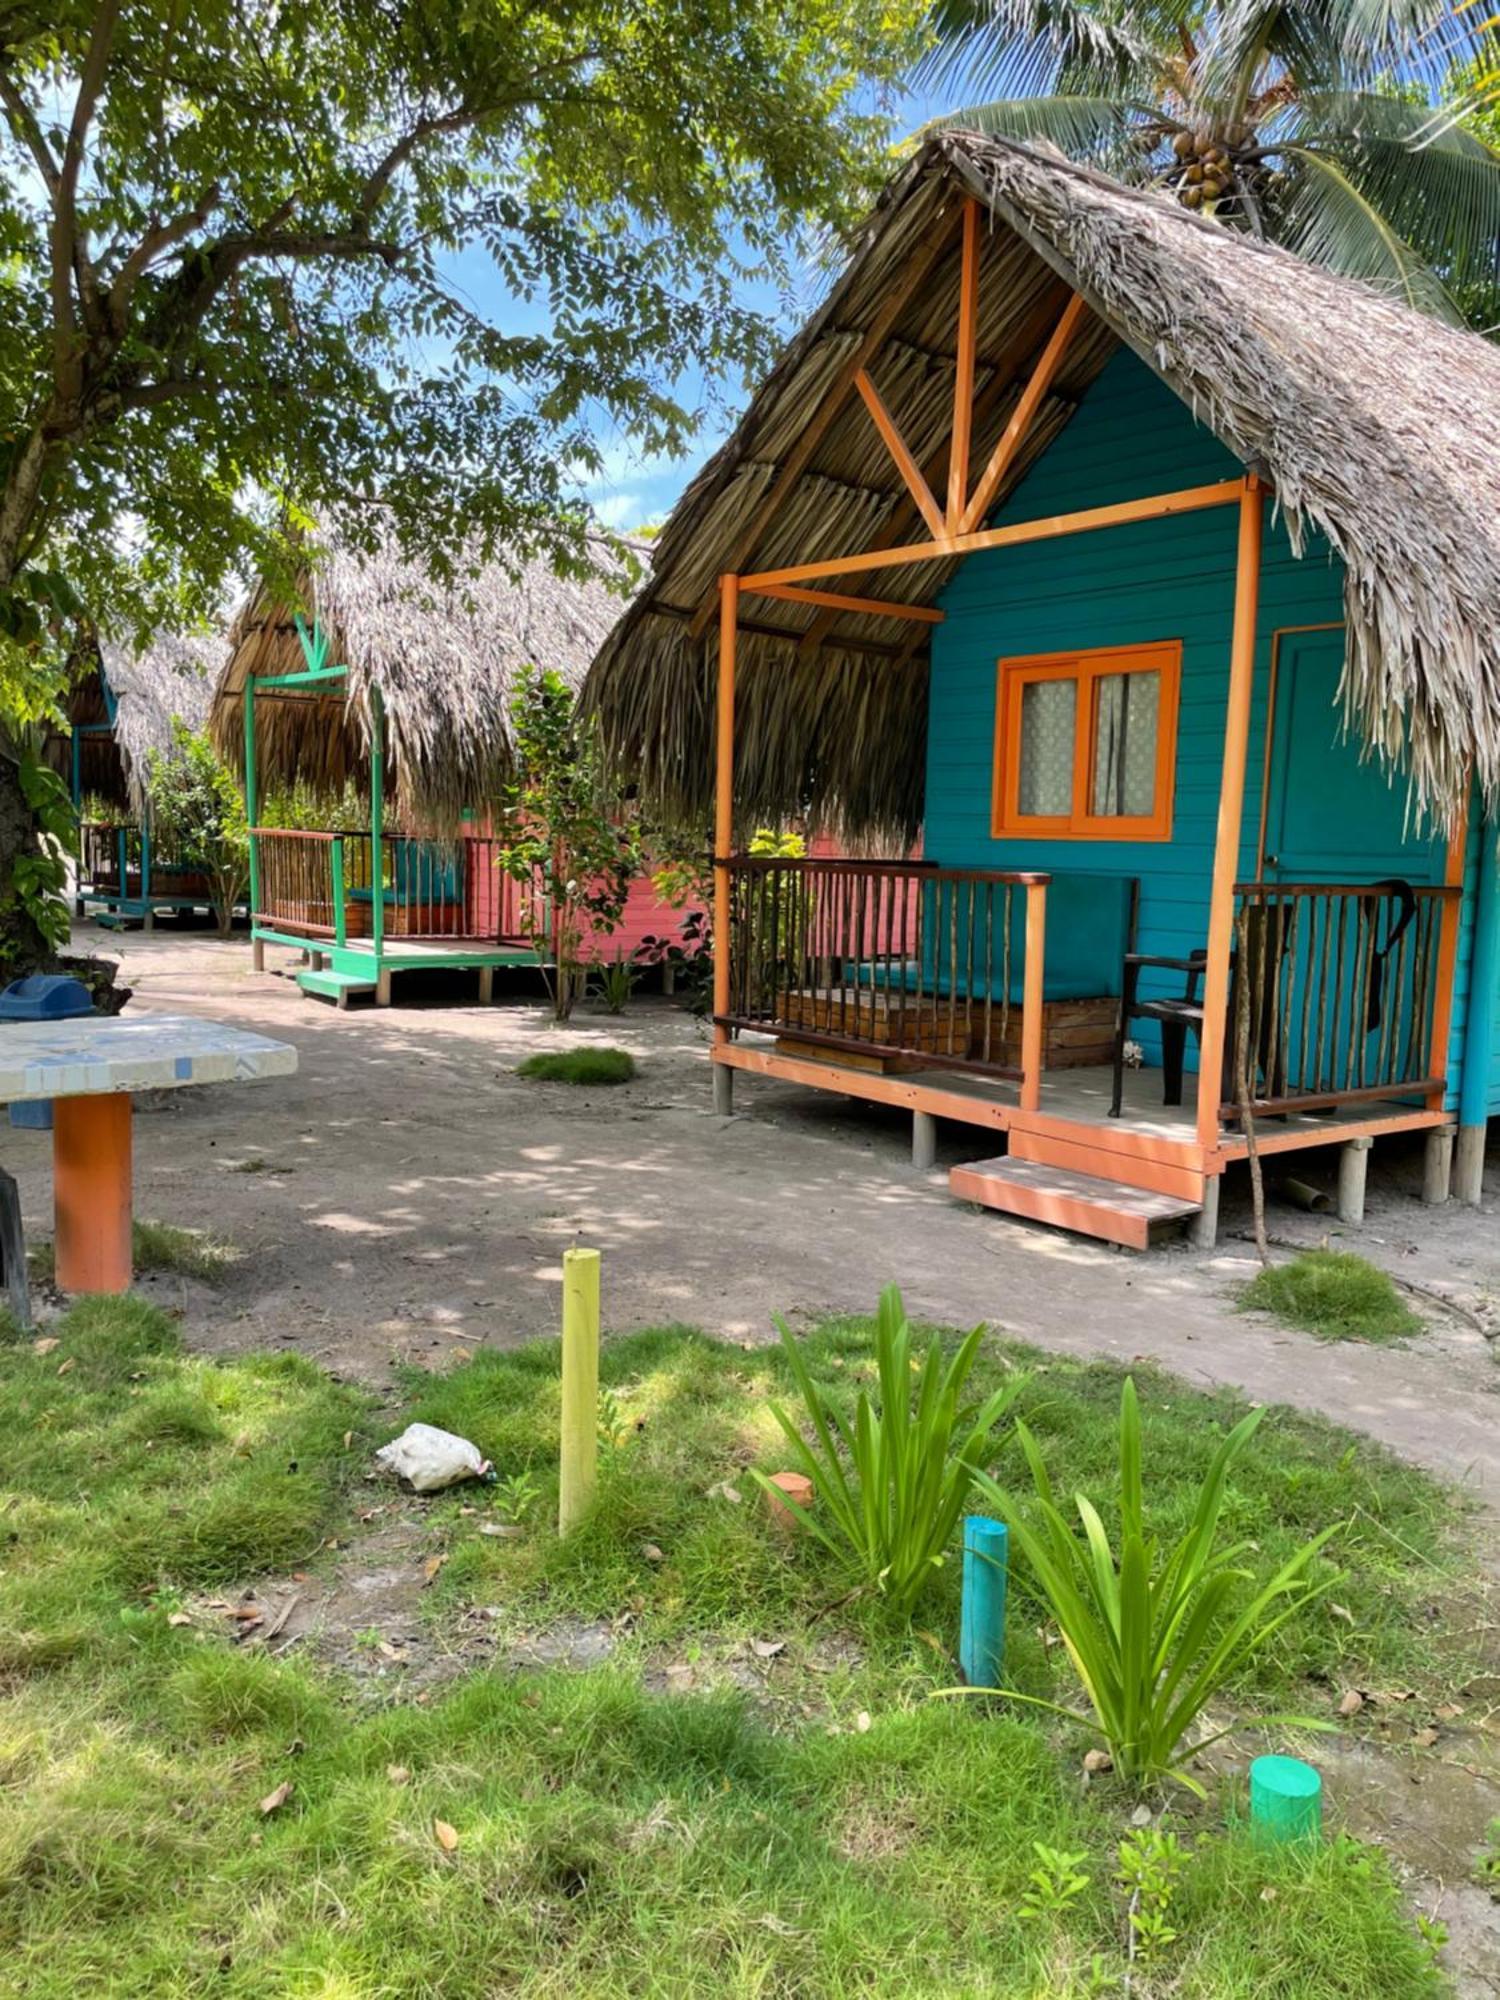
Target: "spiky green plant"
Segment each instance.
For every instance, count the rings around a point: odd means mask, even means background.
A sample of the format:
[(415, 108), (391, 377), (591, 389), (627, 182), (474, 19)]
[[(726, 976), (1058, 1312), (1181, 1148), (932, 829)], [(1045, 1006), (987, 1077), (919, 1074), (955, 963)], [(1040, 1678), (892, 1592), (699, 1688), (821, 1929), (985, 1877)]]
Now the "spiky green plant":
[[(792, 1374), (811, 1418), (814, 1442), (809, 1444), (796, 1420), (777, 1403), (770, 1406), (792, 1449), (795, 1465), (812, 1483), (817, 1502), (811, 1511), (776, 1493), (810, 1532), (868, 1584), (882, 1591), (894, 1614), (905, 1620), (942, 1563), (997, 1426), (1022, 1386), (1016, 1379), (977, 1404), (961, 1401), (985, 1329), (976, 1326), (948, 1361), (938, 1339), (932, 1338), (920, 1363), (913, 1355), (913, 1339), (900, 1291), (893, 1283), (880, 1294), (875, 1333), (878, 1403), (860, 1390), (852, 1423), (846, 1422), (813, 1378), (787, 1324), (776, 1321)], [(752, 1475), (769, 1490), (767, 1476), (757, 1471)]]
[[(1084, 1534), (1075, 1533), (1058, 1507), (1039, 1448), (1024, 1422), (1014, 1428), (1033, 1477), (1035, 1497), (1025, 1506), (982, 1471), (975, 1482), (1000, 1511), (1035, 1584), (1051, 1611), (1093, 1714), (1049, 1702), (1039, 1704), (1095, 1728), (1107, 1744), (1116, 1771), (1138, 1787), (1172, 1777), (1199, 1794), (1203, 1789), (1183, 1768), (1184, 1746), (1197, 1721), (1247, 1656), (1265, 1645), (1277, 1630), (1337, 1580), (1309, 1578), (1312, 1563), (1342, 1524), (1334, 1524), (1304, 1544), (1263, 1584), (1243, 1564), (1250, 1542), (1215, 1548), (1229, 1473), (1265, 1417), (1254, 1409), (1225, 1437), (1204, 1477), (1187, 1531), (1165, 1554), (1147, 1533), (1139, 1408), (1133, 1381), (1127, 1377), (1121, 1396), (1119, 1463), (1120, 1541), (1118, 1560), (1096, 1509), (1082, 1493), (1074, 1497)], [(1233, 1600), (1248, 1585), (1248, 1593), (1237, 1609)]]

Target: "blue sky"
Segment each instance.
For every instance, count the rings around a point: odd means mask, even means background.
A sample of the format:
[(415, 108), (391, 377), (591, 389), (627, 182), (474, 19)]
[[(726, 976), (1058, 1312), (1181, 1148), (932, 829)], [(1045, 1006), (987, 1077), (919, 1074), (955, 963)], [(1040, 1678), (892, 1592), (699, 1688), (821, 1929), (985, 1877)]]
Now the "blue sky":
[[(585, 491), (598, 517), (611, 528), (630, 529), (665, 518), (687, 484), (721, 442), (748, 401), (749, 390), (727, 381), (719, 385), (720, 399), (729, 406), (709, 417), (688, 456), (681, 459), (645, 458), (631, 438), (601, 416), (597, 432), (605, 463), (601, 476), (585, 483)], [(488, 256), (477, 247), (454, 260), (449, 268), (456, 288), (489, 320), (510, 330), (523, 330), (545, 322), (545, 305), (508, 296)], [(742, 301), (779, 318), (783, 336), (789, 336), (816, 308), (830, 279), (826, 271), (810, 266), (796, 272), (792, 300), (783, 313), (777, 295), (769, 288), (746, 286)], [(911, 91), (893, 114), (897, 133), (909, 132), (941, 108)], [(702, 381), (684, 380), (676, 385), (677, 398), (690, 408), (700, 405)]]

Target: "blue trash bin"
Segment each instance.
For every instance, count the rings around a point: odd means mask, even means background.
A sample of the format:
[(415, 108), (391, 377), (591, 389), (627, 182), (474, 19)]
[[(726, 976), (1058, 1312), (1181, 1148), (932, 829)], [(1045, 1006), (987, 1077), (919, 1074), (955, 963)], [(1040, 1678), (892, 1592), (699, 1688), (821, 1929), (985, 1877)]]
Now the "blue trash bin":
[[(89, 991), (79, 980), (65, 975), (32, 975), (10, 983), (0, 994), (0, 1023), (69, 1020), (94, 1013)], [(10, 1105), (8, 1118), (13, 1128), (51, 1130), (54, 1122), (51, 1099)]]

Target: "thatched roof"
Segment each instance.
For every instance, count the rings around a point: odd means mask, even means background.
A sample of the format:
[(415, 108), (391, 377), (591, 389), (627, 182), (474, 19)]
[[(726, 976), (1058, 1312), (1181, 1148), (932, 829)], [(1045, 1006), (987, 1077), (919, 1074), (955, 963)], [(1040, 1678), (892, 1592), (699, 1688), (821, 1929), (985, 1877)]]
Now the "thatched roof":
[[(89, 732), (80, 738), (80, 774), (84, 793), (95, 795), (124, 810), (138, 811), (152, 754), (166, 754), (172, 748), (174, 718), (195, 730), (204, 727), (223, 650), (223, 636), (201, 633), (160, 632), (142, 649), (107, 637), (87, 642), (65, 705), (70, 730), (109, 721), (105, 682), (116, 704), (112, 733)], [(46, 747), (47, 760), (64, 778), (71, 774), (72, 750), (69, 734), (50, 732)]]
[(456, 580), (446, 585), (389, 546), (373, 557), (334, 546), (298, 582), (298, 601), (290, 604), (262, 579), (237, 615), (212, 706), (211, 733), (237, 771), (243, 768), (243, 695), (246, 678), (299, 672), (306, 664), (293, 616), (316, 617), (331, 640), (328, 662), (350, 668), (335, 692), (280, 690), (256, 694), (257, 782), (262, 799), (271, 788), (299, 784), (334, 798), (349, 784), (368, 786), (371, 692), (380, 692), (385, 718), (387, 792), (400, 816), (411, 821), (447, 819), (493, 798), (512, 770), (511, 700), (529, 667), (554, 669), (573, 687), (623, 606), (628, 578), (601, 542), (589, 555), (617, 580), (567, 578), (539, 559), (513, 575), (501, 562), (457, 564)]
[[(1409, 765), (1421, 797), (1451, 812), (1471, 763), (1492, 798), (1500, 784), (1500, 350), (1152, 195), (1014, 143), (952, 131), (930, 140), (890, 184), (826, 303), (790, 345), (729, 441), (689, 488), (657, 542), (650, 580), (600, 650), (586, 689), (617, 759), (660, 805), (702, 819), (711, 803), (715, 626), (702, 620), (720, 571), (748, 572), (927, 538), (859, 397), (850, 395), (809, 453), (806, 442), (826, 389), (861, 352), (897, 426), (939, 490), (945, 473), (957, 311), (960, 198), (976, 195), (989, 216), (982, 243), (974, 466), (983, 466), (1071, 286), (1093, 310), (1054, 383), (997, 505), (1049, 443), (1117, 346), (1129, 345), (1241, 461), (1267, 476), (1299, 550), (1309, 528), (1323, 531), (1346, 564), (1350, 711), (1372, 745)], [(926, 706), (926, 639), (913, 650), (902, 627), (750, 598), (742, 604), (736, 797), (747, 819), (813, 807), (853, 828), (910, 831), (921, 819)], [(850, 579), (884, 598), (932, 603), (957, 563), (934, 563)]]

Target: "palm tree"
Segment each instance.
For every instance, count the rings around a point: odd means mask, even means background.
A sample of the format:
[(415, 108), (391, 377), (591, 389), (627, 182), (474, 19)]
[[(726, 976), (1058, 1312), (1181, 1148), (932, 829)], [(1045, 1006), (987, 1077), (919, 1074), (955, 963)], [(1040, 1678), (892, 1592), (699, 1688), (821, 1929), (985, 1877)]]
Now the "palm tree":
[(1500, 156), (1473, 113), (1494, 100), (1496, 25), (1487, 0), (1097, 0), (935, 0), (936, 45), (923, 82), (985, 98), (933, 124), (961, 126), (1054, 145), (1126, 182), (1171, 190), (1189, 208), (1391, 292), (1427, 311), (1491, 328), (1500, 317)]

